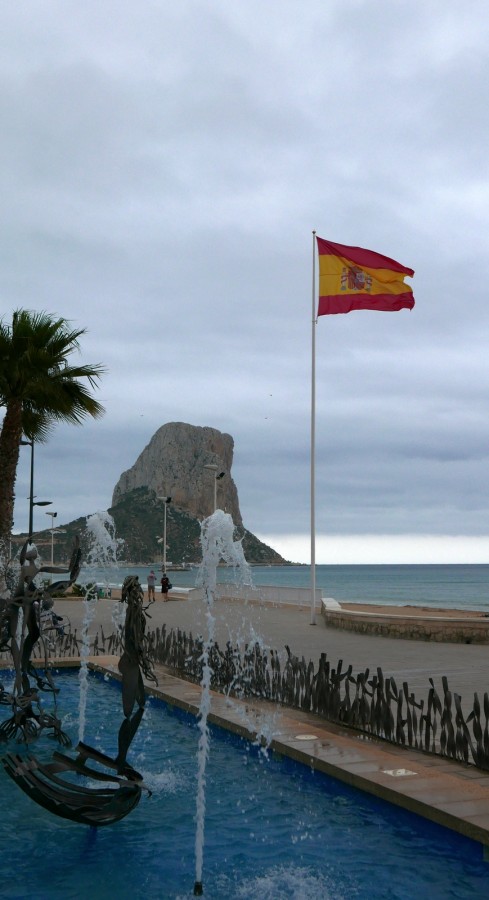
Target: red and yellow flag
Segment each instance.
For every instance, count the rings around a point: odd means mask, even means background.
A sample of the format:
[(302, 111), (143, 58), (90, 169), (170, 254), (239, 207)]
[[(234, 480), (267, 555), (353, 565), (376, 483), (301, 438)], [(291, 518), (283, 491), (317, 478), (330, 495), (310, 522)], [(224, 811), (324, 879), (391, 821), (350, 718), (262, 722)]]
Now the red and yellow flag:
[(361, 309), (384, 311), (397, 311), (404, 308), (412, 309), (415, 303), (411, 287), (404, 283), (404, 276), (414, 276), (414, 271), (387, 257), (375, 252), (360, 248), (333, 243), (317, 237), (319, 260), (319, 299), (318, 316), (343, 313)]

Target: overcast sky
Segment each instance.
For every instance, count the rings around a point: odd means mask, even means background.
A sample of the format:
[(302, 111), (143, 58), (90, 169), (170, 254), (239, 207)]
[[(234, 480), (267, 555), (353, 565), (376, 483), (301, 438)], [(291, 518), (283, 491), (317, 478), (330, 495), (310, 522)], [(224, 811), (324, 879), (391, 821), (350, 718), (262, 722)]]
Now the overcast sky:
[[(488, 291), (489, 287), (489, 18), (486, 2), (443, 0), (178, 0), (25, 0), (1, 5), (0, 309), (7, 318), (16, 306), (53, 312), (88, 330), (82, 341), (82, 361), (106, 364), (108, 371), (96, 396), (106, 407), (106, 416), (81, 428), (57, 426), (48, 443), (36, 449), (35, 495), (52, 501), (60, 523), (108, 507), (120, 473), (131, 466), (160, 425), (173, 421), (212, 426), (234, 436), (234, 470), (245, 526), (295, 559), (308, 560), (309, 502), (312, 229), (327, 240), (374, 249), (414, 269), (415, 310), (396, 313), (357, 312), (320, 318), (317, 327), (317, 561), (439, 561), (489, 561)], [(27, 529), (29, 449), (21, 448), (14, 529)], [(38, 508), (35, 530), (50, 521)]]

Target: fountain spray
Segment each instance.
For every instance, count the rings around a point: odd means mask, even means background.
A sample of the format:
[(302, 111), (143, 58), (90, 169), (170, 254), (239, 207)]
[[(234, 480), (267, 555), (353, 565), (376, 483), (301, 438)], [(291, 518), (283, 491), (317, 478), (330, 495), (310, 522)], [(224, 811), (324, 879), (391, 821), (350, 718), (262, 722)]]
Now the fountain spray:
[(203, 588), (203, 598), (206, 610), (207, 637), (203, 647), (202, 660), (201, 698), (198, 723), (199, 729), (196, 806), (196, 830), (195, 847), (196, 867), (194, 889), (194, 896), (201, 896), (203, 892), (202, 878), (204, 837), (206, 766), (209, 753), (209, 739), (208, 718), (211, 700), (210, 693), (212, 675), (211, 656), (215, 632), (215, 619), (213, 611), (217, 579), (217, 567), (221, 561), (233, 567), (239, 573), (242, 584), (251, 584), (251, 572), (244, 556), (241, 541), (233, 541), (235, 528), (231, 516), (221, 510), (216, 510), (213, 515), (203, 521), (201, 527), (202, 563), (197, 584)]
[[(88, 565), (93, 571), (101, 569), (105, 572), (108, 584), (108, 571), (117, 567), (117, 552), (118, 542), (115, 536), (115, 524), (113, 519), (107, 511), (95, 513), (87, 518), (87, 528), (90, 544), (90, 548), (87, 555)], [(82, 625), (79, 678), (80, 691), (79, 706), (79, 741), (83, 743), (84, 739), (88, 686), (88, 660), (90, 653), (90, 638), (89, 629), (94, 617), (98, 598), (96, 588), (86, 589), (84, 600), (85, 611)]]

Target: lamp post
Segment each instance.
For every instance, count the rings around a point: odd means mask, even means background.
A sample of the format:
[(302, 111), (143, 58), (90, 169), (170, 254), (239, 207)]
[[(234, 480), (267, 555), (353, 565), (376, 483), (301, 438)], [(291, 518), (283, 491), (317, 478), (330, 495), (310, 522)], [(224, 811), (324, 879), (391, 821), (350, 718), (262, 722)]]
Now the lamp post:
[(44, 506), (51, 505), (53, 501), (35, 501), (33, 492), (34, 486), (34, 440), (26, 440), (24, 439), (20, 441), (20, 445), (27, 445), (31, 447), (30, 478), (29, 514), (29, 528), (28, 541), (31, 542), (33, 531), (33, 506)]
[[(62, 535), (67, 533), (66, 530), (60, 528), (54, 529), (54, 519), (57, 515), (57, 512), (47, 512), (46, 515), (51, 516), (51, 554), (51, 567), (55, 566), (54, 565), (54, 535), (57, 534)], [(51, 573), (50, 578), (51, 584), (53, 581), (53, 574)]]
[(172, 498), (169, 496), (158, 496), (158, 499), (164, 503), (164, 520), (163, 543), (163, 573), (166, 573), (166, 561), (167, 539), (166, 541), (167, 533), (167, 507), (171, 502)]
[(52, 512), (50, 511), (45, 513), (46, 515), (51, 517), (51, 566), (55, 565), (54, 564), (54, 520), (57, 516), (57, 512)]
[(215, 512), (217, 508), (217, 481), (221, 480), (225, 476), (226, 472), (221, 472), (217, 475), (218, 467), (216, 464), (204, 464), (203, 468), (210, 471), (214, 472), (214, 507), (213, 511)]

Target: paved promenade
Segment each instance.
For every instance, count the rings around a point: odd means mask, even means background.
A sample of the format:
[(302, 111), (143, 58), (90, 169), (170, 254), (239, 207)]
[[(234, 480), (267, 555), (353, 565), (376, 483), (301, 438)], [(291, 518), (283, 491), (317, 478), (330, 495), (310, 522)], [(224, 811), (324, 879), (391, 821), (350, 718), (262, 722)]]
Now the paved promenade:
[[(217, 600), (214, 606), (216, 638), (221, 646), (228, 640), (248, 642), (261, 639), (264, 645), (280, 651), (288, 644), (293, 654), (316, 663), (321, 653), (326, 652), (332, 664), (342, 659), (345, 667), (352, 664), (354, 674), (367, 668), (374, 672), (379, 665), (386, 676), (393, 676), (399, 686), (405, 680), (417, 697), (426, 697), (430, 686), (428, 678), (433, 677), (437, 689), (441, 691), (441, 677), (447, 675), (450, 689), (462, 696), (463, 705), (472, 708), (474, 691), (481, 697), (489, 688), (489, 647), (473, 644), (436, 643), (399, 639), (392, 640), (374, 635), (365, 635), (328, 628), (318, 611), (316, 617), (317, 625), (310, 625), (311, 609), (292, 606), (273, 606), (233, 600)], [(148, 628), (154, 628), (165, 623), (168, 628), (179, 628), (194, 635), (207, 634), (204, 603), (196, 600), (171, 600), (166, 603), (158, 599), (149, 609)], [(106, 635), (113, 629), (113, 610), (119, 605), (117, 600), (98, 600), (94, 622), (90, 630), (94, 633), (101, 624)], [(84, 602), (73, 600), (56, 601), (56, 610), (70, 619), (72, 626), (80, 631), (84, 609)]]

